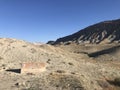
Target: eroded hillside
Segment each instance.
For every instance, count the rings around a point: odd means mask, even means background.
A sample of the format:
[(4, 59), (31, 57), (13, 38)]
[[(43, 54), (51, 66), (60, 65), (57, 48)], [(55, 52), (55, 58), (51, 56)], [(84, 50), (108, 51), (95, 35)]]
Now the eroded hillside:
[[(1, 51), (0, 58), (0, 78), (1, 76), (0, 82), (2, 82), (0, 85), (0, 89), (3, 90), (119, 90), (120, 67), (119, 66), (120, 64), (118, 60), (114, 61), (114, 57), (112, 61), (107, 62), (105, 61), (104, 63), (104, 60), (101, 62), (95, 58), (94, 57), (90, 57), (89, 58), (88, 53), (100, 51), (96, 49), (93, 50), (92, 48), (98, 48), (98, 46), (90, 45), (92, 46), (75, 46), (79, 48), (75, 48), (74, 45), (53, 46), (45, 44), (38, 44), (38, 45), (20, 40), (12, 39), (1, 38), (0, 41), (0, 53)], [(21, 68), (21, 64), (24, 62), (42, 62), (46, 64), (46, 71), (40, 73), (35, 75), (36, 74), (22, 74), (16, 70), (22, 69)], [(108, 46), (99, 46), (99, 48), (105, 49)], [(84, 52), (85, 52), (87, 53), (83, 53)]]
[(87, 27), (88, 28), (85, 28), (73, 34), (57, 39), (55, 42), (49, 42), (47, 43), (56, 44), (64, 44), (75, 43), (79, 44), (88, 43), (92, 44), (107, 43), (114, 43), (112, 42), (117, 43), (119, 43), (120, 41), (120, 19), (116, 19), (118, 20), (113, 20), (101, 22)]

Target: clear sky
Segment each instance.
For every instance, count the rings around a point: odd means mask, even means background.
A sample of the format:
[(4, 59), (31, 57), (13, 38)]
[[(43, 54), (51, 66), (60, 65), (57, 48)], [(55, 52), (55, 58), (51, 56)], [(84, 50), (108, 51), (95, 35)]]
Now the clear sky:
[(102, 21), (115, 19), (119, 19), (120, 17), (120, 0), (0, 0), (0, 37), (2, 37), (15, 38), (25, 40), (31, 42), (46, 42), (49, 40), (55, 40), (60, 37), (61, 37), (74, 33), (79, 30), (84, 28), (88, 26)]

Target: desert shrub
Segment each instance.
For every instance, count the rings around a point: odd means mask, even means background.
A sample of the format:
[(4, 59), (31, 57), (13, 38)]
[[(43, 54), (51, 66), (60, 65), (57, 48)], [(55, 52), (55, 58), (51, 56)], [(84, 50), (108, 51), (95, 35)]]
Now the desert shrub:
[(11, 39), (7, 39), (3, 41), (6, 41), (4, 42), (14, 43), (16, 41)]
[(33, 53), (37, 52), (36, 49), (32, 48), (31, 49), (31, 53)]
[(0, 56), (0, 60), (4, 58)]
[(45, 78), (34, 78), (28, 82), (26, 82), (26, 84), (24, 88), (24, 90), (53, 90), (49, 88), (54, 88), (56, 90), (85, 90), (81, 83), (80, 79), (74, 76), (70, 75), (66, 75), (53, 73), (54, 74), (50, 74)]
[(57, 87), (57, 88), (61, 88), (61, 90), (85, 90), (82, 85), (79, 79), (76, 77), (68, 75), (57, 75), (59, 76), (54, 76), (56, 77), (52, 76), (52, 80), (50, 82), (51, 85)]
[(114, 81), (115, 85), (116, 85), (120, 86), (120, 77), (118, 77), (114, 79)]
[(48, 58), (47, 63), (50, 64), (51, 59), (49, 59)]
[(71, 72), (71, 74), (77, 74), (75, 72)]
[(27, 47), (27, 45), (23, 45), (22, 47)]
[(3, 44), (4, 46), (4, 44), (0, 42), (1, 47)]
[(109, 84), (116, 86), (119, 86), (120, 88), (120, 77), (117, 77), (113, 80), (106, 80), (110, 83)]
[(24, 90), (43, 90), (41, 89), (39, 84), (37, 84), (35, 85), (30, 87)]
[(65, 73), (65, 71), (63, 70), (58, 70), (55, 72), (60, 73)]
[(71, 62), (67, 63), (70, 65), (75, 65)]
[[(42, 90), (41, 87), (39, 78), (35, 78), (30, 81), (29, 80), (29, 84), (27, 81), (25, 88), (22, 90)], [(27, 88), (26, 89), (26, 87), (27, 87)]]
[(109, 83), (105, 81), (101, 80), (98, 80), (97, 82), (100, 86), (100, 87), (104, 88), (104, 89), (109, 87)]

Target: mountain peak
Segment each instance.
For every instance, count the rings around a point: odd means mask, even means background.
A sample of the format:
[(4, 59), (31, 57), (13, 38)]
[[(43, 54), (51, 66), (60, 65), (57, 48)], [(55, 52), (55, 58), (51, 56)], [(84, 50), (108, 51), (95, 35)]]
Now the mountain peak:
[(113, 42), (119, 43), (120, 41), (120, 19), (116, 19), (118, 20), (111, 20), (102, 22), (92, 25), (77, 32), (71, 35), (60, 38), (55, 41), (54, 44), (57, 44), (70, 42), (74, 42), (78, 44), (85, 43), (95, 44), (104, 43), (115, 43)]

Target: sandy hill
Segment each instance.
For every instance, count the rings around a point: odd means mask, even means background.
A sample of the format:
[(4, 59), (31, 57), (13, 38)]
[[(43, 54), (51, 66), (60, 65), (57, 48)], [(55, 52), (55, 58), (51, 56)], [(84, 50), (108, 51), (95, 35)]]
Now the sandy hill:
[[(94, 55), (95, 52), (98, 53), (103, 50), (108, 50), (113, 47), (114, 49), (116, 45), (78, 45), (74, 44), (69, 45), (53, 46), (45, 44), (38, 44), (30, 43), (25, 41), (13, 39), (3, 38), (1, 38), (0, 41), (0, 90), (120, 90), (120, 66), (119, 68), (120, 63), (119, 60), (115, 60), (112, 58), (113, 60), (108, 60), (107, 61), (108, 57), (104, 58), (107, 60), (102, 60), (101, 56), (93, 57), (89, 54)], [(46, 71), (36, 75), (34, 74), (22, 74), (18, 71), (21, 67), (22, 62), (44, 62), (46, 65)], [(114, 54), (119, 52), (119, 50), (116, 51), (112, 50)], [(104, 52), (102, 56), (105, 56)], [(115, 48), (119, 48), (119, 46)], [(109, 54), (108, 55), (110, 58)]]
[(66, 44), (71, 43), (73, 42), (78, 44), (85, 43), (97, 44), (100, 43), (112, 43), (114, 42), (119, 43), (120, 41), (120, 19), (116, 19), (118, 20), (113, 20), (101, 22), (90, 26), (75, 33), (71, 35), (67, 36), (57, 39), (54, 43), (53, 42), (49, 42), (47, 43), (55, 44), (63, 44), (61, 43)]

